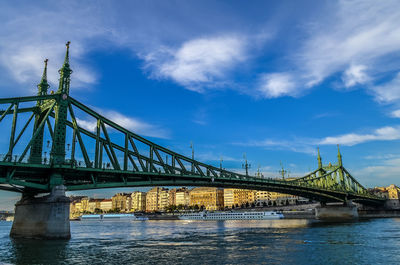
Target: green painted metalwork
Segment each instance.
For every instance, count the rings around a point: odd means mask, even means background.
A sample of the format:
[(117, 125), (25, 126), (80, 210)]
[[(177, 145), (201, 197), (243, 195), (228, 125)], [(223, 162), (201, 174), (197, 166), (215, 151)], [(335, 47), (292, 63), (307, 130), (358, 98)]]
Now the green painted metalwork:
[[(42, 162), (43, 144), (43, 140), (44, 128), (42, 127), (39, 132), (37, 137), (34, 140), (32, 146), (30, 150), (29, 163), (41, 164)], [(45, 112), (46, 101), (38, 100), (36, 105), (37, 107), (35, 112), (34, 131), (36, 131), (41, 123), (44, 117), (43, 116), (44, 110)], [(45, 64), (43, 72), (41, 81), (38, 85), (38, 96), (42, 96), (47, 95), (48, 88), (50, 87), (47, 81), (47, 68), (48, 58), (44, 62)]]
[[(220, 166), (209, 165), (195, 160), (193, 156), (187, 157), (154, 143), (118, 125), (70, 96), (70, 76), (72, 72), (69, 65), (69, 41), (63, 66), (60, 70), (60, 82), (56, 94), (48, 94), (47, 73), (47, 59), (41, 81), (38, 87), (38, 96), (0, 99), (0, 103), (7, 106), (6, 110), (0, 112), (0, 123), (7, 115), (12, 115), (12, 123), (9, 146), (0, 162), (0, 189), (23, 192), (23, 190), (37, 193), (50, 191), (53, 186), (63, 184), (70, 190), (79, 190), (120, 187), (154, 186), (158, 185), (173, 186), (183, 185), (192, 186), (213, 186), (273, 191), (296, 195), (324, 202), (342, 202), (352, 200), (368, 204), (378, 204), (385, 201), (371, 194), (343, 167), (342, 157), (338, 149), (338, 165), (323, 165), (318, 149), (318, 169), (301, 178), (290, 180), (269, 179), (225, 170)], [(22, 144), (20, 140), (26, 133), (26, 129), (34, 119), (33, 132), (26, 145), (19, 149), (24, 151), (17, 153), (15, 147)], [(82, 126), (78, 121), (90, 117), (97, 126), (91, 130)], [(47, 143), (51, 151), (49, 161), (43, 154), (44, 136), (46, 131), (49, 136)], [(32, 112), (30, 117), (26, 122), (18, 114)], [(25, 125), (17, 132), (17, 122)], [(80, 119), (75, 114), (84, 115)], [(24, 158), (29, 150), (29, 158)], [(19, 107), (23, 102), (24, 108)]]

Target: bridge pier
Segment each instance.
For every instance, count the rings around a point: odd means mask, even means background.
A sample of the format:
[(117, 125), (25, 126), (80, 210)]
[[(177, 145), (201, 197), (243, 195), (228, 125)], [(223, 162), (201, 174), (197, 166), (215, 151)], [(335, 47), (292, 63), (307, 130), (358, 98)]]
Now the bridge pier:
[(65, 186), (61, 185), (54, 187), (49, 195), (41, 197), (35, 197), (24, 194), (19, 202), (16, 203), (14, 220), (10, 234), (11, 238), (27, 238), (50, 239), (70, 239), (70, 233), (69, 212), (70, 202), (69, 198), (65, 196)]
[(316, 206), (315, 213), (316, 219), (325, 220), (350, 220), (357, 219), (358, 217), (358, 213), (357, 206), (353, 204), (351, 200), (349, 200), (343, 204), (337, 205), (339, 204), (333, 205), (328, 205), (321, 203), (321, 206), (317, 207)]

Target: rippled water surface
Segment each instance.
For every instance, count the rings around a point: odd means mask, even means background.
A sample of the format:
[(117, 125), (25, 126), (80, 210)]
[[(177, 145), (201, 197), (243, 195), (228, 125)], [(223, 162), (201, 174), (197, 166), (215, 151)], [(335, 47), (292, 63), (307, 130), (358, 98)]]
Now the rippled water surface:
[(12, 222), (0, 222), (0, 264), (7, 264), (400, 264), (400, 219), (373, 219), (359, 222), (334, 224), (324, 223), (311, 223), (305, 220), (241, 221), (156, 221), (136, 222), (132, 221), (106, 222), (89, 221), (85, 222), (71, 222), (72, 240), (66, 241), (14, 240), (8, 237)]

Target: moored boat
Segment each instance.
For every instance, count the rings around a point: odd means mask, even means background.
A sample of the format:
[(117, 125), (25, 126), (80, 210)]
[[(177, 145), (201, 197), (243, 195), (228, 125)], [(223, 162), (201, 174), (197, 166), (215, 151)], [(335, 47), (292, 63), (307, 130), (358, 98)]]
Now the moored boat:
[(89, 214), (83, 215), (79, 218), (81, 221), (88, 220), (105, 220), (103, 221), (110, 220), (124, 220), (143, 221), (148, 220), (148, 217), (142, 216), (138, 216), (132, 213), (133, 214)]
[(265, 211), (243, 212), (238, 211), (224, 212), (212, 212), (202, 211), (204, 212), (180, 214), (178, 218), (182, 220), (263, 220), (280, 219), (284, 218), (283, 214), (278, 212), (272, 211)]

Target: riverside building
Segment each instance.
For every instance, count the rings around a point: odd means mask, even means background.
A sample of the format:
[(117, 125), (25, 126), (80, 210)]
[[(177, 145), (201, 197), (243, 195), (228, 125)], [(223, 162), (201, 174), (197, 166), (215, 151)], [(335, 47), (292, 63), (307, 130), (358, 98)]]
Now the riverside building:
[(209, 210), (222, 210), (224, 207), (224, 193), (223, 189), (218, 188), (204, 187), (198, 187), (200, 188), (195, 188), (190, 191), (190, 206), (196, 206), (196, 205), (200, 208), (204, 207), (204, 209)]
[(175, 196), (176, 194), (176, 197), (175, 202), (178, 207), (178, 205), (189, 206), (190, 199), (189, 190), (185, 187), (181, 187), (183, 188), (177, 189)]
[(163, 211), (169, 204), (169, 194), (168, 189), (159, 187), (155, 187), (146, 193), (146, 212)]
[(264, 205), (269, 205), (282, 206), (288, 204), (293, 205), (299, 202), (299, 201), (303, 201), (305, 200), (303, 198), (293, 195), (285, 194), (276, 192), (262, 191), (257, 191), (255, 197), (256, 201), (255, 199), (256, 204), (261, 206)]
[(224, 189), (224, 207), (226, 208), (230, 208), (239, 207), (243, 205), (250, 205), (254, 203), (255, 203), (256, 194), (256, 190), (238, 189)]
[(140, 211), (145, 211), (146, 209), (146, 194), (147, 193), (143, 192), (135, 191), (137, 192), (133, 192), (130, 197), (130, 202), (129, 211), (133, 212)]
[(131, 195), (127, 193), (116, 193), (112, 198), (112, 209), (115, 210), (119, 209), (121, 212), (125, 212), (128, 210), (127, 199)]
[(111, 210), (112, 208), (112, 199), (103, 199), (100, 203), (100, 208), (103, 212), (107, 212)]

